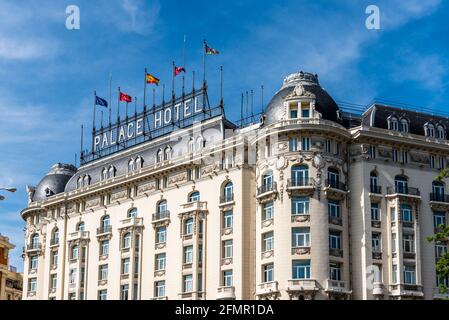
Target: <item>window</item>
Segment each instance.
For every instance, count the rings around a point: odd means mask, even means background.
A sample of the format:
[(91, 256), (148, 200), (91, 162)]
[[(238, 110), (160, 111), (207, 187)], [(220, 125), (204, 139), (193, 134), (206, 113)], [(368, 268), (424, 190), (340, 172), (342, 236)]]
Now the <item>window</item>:
[(414, 284), (416, 283), (415, 272), (415, 267), (406, 265), (405, 267), (404, 265), (404, 283), (407, 284)]
[(273, 219), (274, 213), (274, 206), (273, 202), (268, 202), (262, 205), (262, 220), (264, 221)]
[(225, 240), (227, 241), (223, 241), (222, 244), (223, 249), (222, 252), (222, 256), (224, 259), (228, 258), (232, 258), (233, 256), (233, 240)]
[(57, 274), (51, 274), (50, 277), (50, 288), (52, 289), (56, 289), (57, 287)]
[(438, 125), (437, 128), (437, 138), (440, 139), (445, 139), (446, 135), (445, 129), (442, 125)]
[(396, 193), (407, 194), (408, 194), (408, 182), (406, 177), (402, 176), (396, 176), (395, 179), (395, 185)]
[(439, 156), (438, 159), (438, 169), (440, 169), (440, 170), (445, 168), (445, 157), (441, 156)]
[(136, 218), (138, 214), (138, 212), (137, 208), (133, 208), (129, 210), (127, 214), (127, 217), (130, 218)]
[(292, 210), (292, 215), (308, 215), (309, 213), (309, 197), (301, 197), (293, 196), (291, 200)]
[(339, 172), (338, 170), (333, 168), (329, 168), (328, 171), (328, 185), (333, 188), (338, 188), (339, 182)]
[(431, 123), (427, 123), (424, 125), (425, 131), (425, 135), (428, 137), (435, 137), (435, 128), (433, 124)]
[(132, 233), (128, 232), (124, 234), (122, 242), (122, 249), (127, 249), (131, 247), (131, 234)]
[(72, 260), (78, 259), (78, 245), (74, 245), (71, 247), (71, 251), (70, 258)]
[(430, 163), (430, 168), (435, 168), (435, 157), (434, 155), (430, 155), (430, 161), (429, 165)]
[(440, 226), (446, 226), (446, 217), (444, 212), (434, 212), (434, 229), (436, 230), (440, 228)]
[(311, 275), (310, 266), (310, 260), (300, 261), (302, 260), (294, 260), (292, 263), (292, 278), (295, 279), (310, 279)]
[(91, 180), (89, 175), (85, 175), (83, 179), (83, 186), (88, 186), (90, 184), (90, 180)]
[(192, 192), (189, 197), (189, 202), (195, 202), (200, 201), (200, 193), (197, 191), (193, 192)]
[(430, 200), (436, 201), (445, 202), (445, 195), (444, 197), (445, 191), (444, 184), (441, 182), (434, 181), (432, 184), (432, 199)]
[(69, 283), (71, 284), (75, 284), (76, 282), (77, 274), (77, 270), (72, 268), (71, 270), (70, 268), (69, 275)]
[(398, 130), (398, 121), (396, 117), (394, 116), (390, 116), (387, 121), (388, 121), (388, 126), (389, 130), (399, 131)]
[(380, 214), (379, 203), (371, 203), (371, 217), (372, 221), (380, 221)]
[(131, 172), (135, 170), (135, 163), (134, 159), (130, 159), (128, 162), (128, 172)]
[(108, 265), (106, 264), (104, 264), (99, 266), (99, 280), (107, 280), (108, 276)]
[(58, 264), (58, 251), (52, 251), (51, 254), (51, 265), (52, 267), (56, 267)]
[(409, 123), (407, 119), (402, 118), (400, 121), (400, 124), (399, 131), (407, 133), (408, 131), (409, 133)]
[(120, 288), (120, 300), (128, 300), (129, 298), (129, 285), (127, 284), (123, 285), (121, 285)]
[(408, 163), (408, 151), (404, 150), (401, 150), (401, 163), (406, 164)]
[(36, 292), (37, 288), (37, 278), (29, 278), (28, 283), (28, 292)]
[(166, 200), (162, 200), (158, 202), (156, 210), (158, 214), (164, 213), (167, 212), (167, 202)]
[(447, 246), (446, 244), (436, 244), (435, 247), (435, 255), (437, 259), (439, 259), (446, 255), (448, 251)]
[(163, 161), (164, 159), (164, 157), (162, 149), (160, 149), (157, 151), (156, 158), (156, 162), (159, 163)]
[(310, 151), (310, 144), (311, 146), (310, 138), (308, 137), (304, 137), (302, 138), (301, 149), (303, 151)]
[(398, 252), (397, 251), (397, 235), (396, 233), (392, 233), (392, 253)]
[(328, 213), (330, 217), (336, 218), (340, 218), (341, 214), (341, 209), (340, 202), (337, 200), (328, 200)]
[(159, 281), (155, 282), (155, 297), (165, 297), (165, 280), (161, 280), (163, 281)]
[(294, 186), (305, 186), (309, 184), (309, 170), (308, 166), (304, 165), (296, 165), (291, 168), (291, 185)]
[(157, 254), (155, 258), (155, 269), (156, 271), (165, 270), (166, 266), (166, 254), (164, 253), (159, 253), (161, 254)]
[(392, 222), (396, 221), (397, 218), (396, 213), (396, 209), (395, 207), (391, 207), (390, 209), (391, 221), (394, 221)]
[(224, 187), (223, 191), (224, 201), (227, 202), (232, 201), (234, 197), (233, 196), (233, 184), (232, 182), (228, 182)]
[(296, 137), (294, 137), (289, 139), (289, 151), (293, 152), (294, 151), (298, 151), (298, 138)]
[(376, 172), (371, 172), (370, 175), (370, 192), (373, 193), (379, 193), (378, 186), (378, 178)]
[(193, 290), (193, 277), (190, 273), (190, 275), (184, 275), (183, 278), (183, 292), (192, 292)]
[(143, 165), (143, 158), (139, 156), (135, 159), (135, 168), (137, 169), (141, 169)]
[(377, 233), (373, 233), (372, 236), (372, 250), (375, 252), (380, 252), (381, 250), (381, 234)]
[(397, 265), (393, 265), (392, 268), (392, 282), (393, 284), (397, 284), (398, 282), (398, 269)]
[(326, 139), (325, 146), (325, 151), (328, 153), (332, 153), (332, 141), (328, 139)]
[(59, 230), (56, 226), (56, 229), (55, 227), (52, 233), (52, 237), (51, 239), (53, 244), (55, 244), (59, 243)]
[(165, 226), (161, 226), (163, 227), (158, 227), (156, 230), (156, 244), (161, 243), (165, 243), (166, 241), (166, 233), (167, 231)]
[(108, 170), (105, 168), (103, 168), (101, 175), (101, 180), (103, 181), (108, 179)]
[(122, 260), (121, 269), (121, 273), (122, 275), (126, 275), (129, 274), (130, 270), (130, 258), (123, 258)]
[(341, 153), (341, 144), (338, 142), (336, 142), (335, 145), (335, 155), (340, 155)]
[(298, 117), (298, 109), (295, 107), (291, 107), (290, 112), (290, 119), (297, 119)]
[(413, 220), (411, 208), (411, 206), (407, 204), (402, 204), (401, 207), (402, 214), (402, 218), (403, 222), (412, 222)]
[(98, 300), (107, 300), (107, 290), (105, 289), (101, 290), (99, 290), (98, 293)]
[(231, 270), (225, 270), (227, 271), (223, 271), (223, 286), (228, 287), (233, 286), (233, 271)]
[(108, 172), (109, 170), (109, 178), (115, 177), (116, 170), (114, 166), (110, 166)]
[(330, 266), (330, 279), (336, 281), (341, 281), (342, 277), (342, 265), (339, 263), (330, 263), (329, 268)]
[(302, 108), (302, 118), (309, 118), (310, 116), (310, 109), (308, 108)]
[(271, 282), (273, 281), (274, 275), (274, 265), (272, 264), (267, 264), (262, 266), (262, 280), (264, 283)]
[(330, 231), (329, 236), (329, 248), (332, 250), (340, 250), (341, 248), (341, 232), (337, 231)]
[(170, 147), (166, 147), (164, 153), (164, 160), (170, 160), (171, 158), (171, 149)]
[(101, 227), (103, 232), (107, 230), (110, 225), (110, 216), (108, 215), (106, 215), (101, 218)]
[(189, 218), (185, 220), (184, 231), (184, 235), (192, 235), (193, 233), (193, 222), (194, 224), (193, 218)]
[(274, 234), (273, 232), (269, 232), (262, 235), (262, 250), (263, 252), (270, 251), (274, 250)]
[(371, 159), (375, 159), (376, 157), (376, 146), (372, 145), (369, 147), (369, 151), (370, 157)]
[(262, 177), (262, 185), (268, 190), (272, 188), (273, 184), (273, 173), (271, 171), (267, 171), (269, 172), (264, 173)]
[(292, 228), (292, 248), (305, 247), (310, 247), (310, 228)]
[(33, 234), (31, 237), (31, 248), (38, 248), (39, 242), (39, 235), (37, 234)]
[(188, 151), (189, 153), (193, 153), (195, 148), (194, 142), (193, 138), (190, 138), (188, 144)]
[(100, 242), (100, 254), (101, 256), (105, 256), (108, 255), (109, 251), (109, 240), (104, 240)]
[(183, 256), (184, 264), (188, 264), (193, 263), (193, 246), (185, 246), (184, 248), (184, 252)]
[(223, 214), (223, 227), (224, 229), (228, 229), (233, 227), (233, 211), (224, 211)]
[(80, 222), (77, 224), (76, 231), (81, 232), (85, 231), (85, 224), (84, 222)]
[(69, 293), (68, 298), (68, 300), (76, 300), (76, 293)]
[(392, 161), (394, 162), (398, 162), (398, 150), (396, 149), (392, 149)]
[(414, 245), (414, 236), (409, 234), (404, 234), (403, 237), (403, 246), (404, 252), (409, 253), (413, 253), (415, 252)]
[(38, 267), (38, 257), (37, 255), (35, 256), (31, 256), (30, 259), (29, 263), (31, 271), (32, 270), (36, 270)]

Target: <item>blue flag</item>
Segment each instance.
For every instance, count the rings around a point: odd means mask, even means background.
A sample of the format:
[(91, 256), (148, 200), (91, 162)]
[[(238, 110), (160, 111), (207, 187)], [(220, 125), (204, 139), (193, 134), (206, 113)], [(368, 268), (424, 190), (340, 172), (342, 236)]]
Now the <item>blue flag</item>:
[(108, 107), (108, 102), (104, 99), (97, 96), (96, 95), (95, 104), (97, 105), (105, 107)]

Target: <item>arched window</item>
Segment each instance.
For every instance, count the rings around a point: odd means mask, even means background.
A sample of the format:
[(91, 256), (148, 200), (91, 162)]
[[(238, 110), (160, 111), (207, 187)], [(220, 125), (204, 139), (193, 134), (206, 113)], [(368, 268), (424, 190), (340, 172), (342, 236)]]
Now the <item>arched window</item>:
[(55, 227), (52, 232), (52, 235), (51, 240), (52, 244), (56, 244), (59, 243), (59, 229), (56, 227)]
[(335, 168), (329, 168), (328, 171), (328, 182), (327, 184), (332, 188), (339, 188), (340, 183), (340, 179), (339, 170)]
[(395, 179), (395, 189), (396, 193), (407, 194), (408, 194), (408, 179), (404, 176), (396, 176)]
[(30, 243), (32, 248), (37, 248), (39, 244), (39, 235), (36, 233), (35, 233), (31, 236), (30, 241)]
[(193, 138), (190, 138), (188, 144), (188, 151), (189, 153), (193, 153), (194, 151), (194, 142)]
[(77, 181), (77, 188), (81, 188), (83, 185), (83, 178), (80, 176)]
[(424, 126), (425, 131), (425, 135), (428, 137), (435, 137), (435, 129), (434, 125), (430, 122), (427, 122)]
[(128, 232), (123, 235), (122, 246), (123, 249), (126, 249), (131, 247), (131, 234), (132, 233)]
[(391, 130), (398, 131), (399, 127), (398, 129), (398, 120), (396, 116), (390, 116), (387, 121), (388, 121), (388, 126), (389, 130)]
[(128, 172), (131, 172), (135, 170), (135, 163), (134, 159), (130, 159), (128, 163)]
[(266, 171), (262, 176), (262, 185), (268, 188), (272, 188), (273, 184), (273, 173), (270, 169), (269, 171)]
[(399, 128), (401, 132), (409, 132), (409, 123), (407, 119), (403, 118), (400, 121), (400, 128)]
[(233, 201), (234, 197), (233, 190), (233, 183), (231, 182), (227, 182), (229, 183), (226, 183), (223, 189), (223, 193), (224, 201), (222, 202), (226, 202)]
[(143, 158), (139, 156), (135, 159), (135, 168), (137, 169), (141, 169), (143, 165)]
[(437, 181), (433, 181), (432, 185), (432, 189), (431, 200), (434, 201), (445, 202), (445, 198), (444, 194), (445, 192), (444, 187), (444, 183), (442, 182)]
[(437, 128), (437, 138), (440, 139), (445, 139), (446, 137), (445, 129), (442, 125), (438, 125)]
[(90, 177), (89, 175), (85, 175), (83, 180), (84, 180), (83, 186), (88, 186), (90, 183)]
[(115, 177), (115, 173), (116, 171), (115, 167), (111, 165), (109, 168), (109, 178)]
[(197, 138), (197, 142), (198, 150), (202, 150), (200, 149), (204, 148), (205, 145), (203, 137), (202, 138), (201, 136)]
[(138, 212), (137, 208), (133, 208), (129, 210), (128, 213), (128, 218), (133, 218), (137, 217)]
[(371, 193), (375, 193), (379, 194), (380, 193), (380, 189), (378, 186), (378, 177), (376, 172), (374, 171), (373, 170), (370, 174), (370, 191)]
[(192, 235), (193, 233), (193, 226), (194, 222), (193, 218), (189, 218), (185, 220), (184, 229), (184, 235)]
[(73, 260), (78, 259), (78, 244), (77, 246), (76, 244), (71, 247), (70, 255), (70, 259)]
[(158, 162), (158, 163), (163, 161), (163, 157), (164, 157), (162, 149), (160, 149), (157, 151), (156, 162)]
[(79, 222), (76, 227), (76, 231), (81, 232), (85, 231), (85, 223), (83, 222)]
[(167, 202), (166, 200), (162, 200), (158, 202), (157, 207), (157, 212), (158, 214), (165, 213), (167, 210)]
[(307, 165), (296, 165), (291, 168), (291, 186), (304, 186), (309, 185), (309, 169)]
[(104, 215), (101, 219), (101, 228), (105, 231), (110, 225), (110, 216), (108, 215)]
[(199, 191), (196, 191), (192, 192), (189, 196), (189, 202), (195, 202), (200, 201), (200, 193)]
[(108, 170), (105, 168), (103, 168), (101, 176), (101, 178), (103, 181), (108, 179)]
[(164, 160), (170, 160), (171, 158), (171, 146), (170, 148), (169, 146), (165, 148), (164, 153)]

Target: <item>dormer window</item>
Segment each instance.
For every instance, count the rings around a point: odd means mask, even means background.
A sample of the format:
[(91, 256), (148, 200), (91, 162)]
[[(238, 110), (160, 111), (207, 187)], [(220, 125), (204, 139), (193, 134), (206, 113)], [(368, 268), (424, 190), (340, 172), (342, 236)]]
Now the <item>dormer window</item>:
[(310, 108), (302, 108), (301, 115), (302, 118), (309, 118), (310, 116)]
[(407, 119), (403, 118), (402, 118), (400, 122), (400, 124), (399, 131), (404, 132), (409, 132), (409, 123)]
[(116, 170), (114, 166), (111, 165), (109, 168), (108, 172), (109, 174), (109, 178), (115, 177)]
[(399, 127), (398, 126), (398, 119), (394, 116), (390, 116), (388, 119), (388, 128), (389, 130), (398, 131)]
[(128, 172), (131, 172), (135, 170), (135, 163), (134, 159), (130, 159), (128, 163)]
[(49, 197), (53, 195), (53, 192), (48, 187), (45, 189), (45, 193), (46, 197)]
[(165, 149), (164, 154), (164, 160), (170, 160), (171, 158), (171, 147), (167, 146)]
[(428, 137), (435, 137), (435, 128), (433, 124), (429, 122), (424, 125), (425, 136), (426, 135)]
[(83, 179), (84, 181), (83, 186), (88, 186), (90, 183), (90, 177), (89, 175), (85, 175)]
[(135, 159), (135, 168), (137, 169), (141, 169), (143, 165), (143, 158), (139, 156)]
[(297, 106), (291, 106), (290, 109), (290, 119), (297, 119), (298, 117), (298, 110)]
[(163, 156), (164, 158), (163, 151), (162, 149), (159, 149), (156, 156), (156, 162), (158, 162), (158, 163), (163, 161)]
[(436, 132), (437, 134), (437, 138), (440, 139), (444, 139), (446, 138), (445, 129), (442, 125), (438, 125), (437, 128)]

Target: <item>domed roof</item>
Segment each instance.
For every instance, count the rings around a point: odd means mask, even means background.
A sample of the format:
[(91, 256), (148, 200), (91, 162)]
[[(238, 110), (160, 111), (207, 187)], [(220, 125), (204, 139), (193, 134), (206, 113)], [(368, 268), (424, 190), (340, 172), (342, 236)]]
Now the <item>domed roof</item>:
[(33, 194), (32, 201), (43, 201), (48, 197), (54, 195), (64, 192), (65, 187), (70, 178), (76, 173), (77, 169), (75, 166), (67, 164), (58, 163), (58, 164), (53, 165), (50, 171), (39, 183), (35, 189)]
[(281, 88), (273, 97), (266, 108), (264, 124), (270, 124), (283, 119), (285, 112), (283, 103), (286, 98), (294, 93), (300, 98), (302, 97), (315, 99), (315, 110), (321, 113), (322, 118), (336, 122), (340, 122), (338, 115), (339, 107), (332, 98), (319, 84), (317, 75), (300, 71), (300, 72), (291, 74), (284, 79), (284, 82)]

